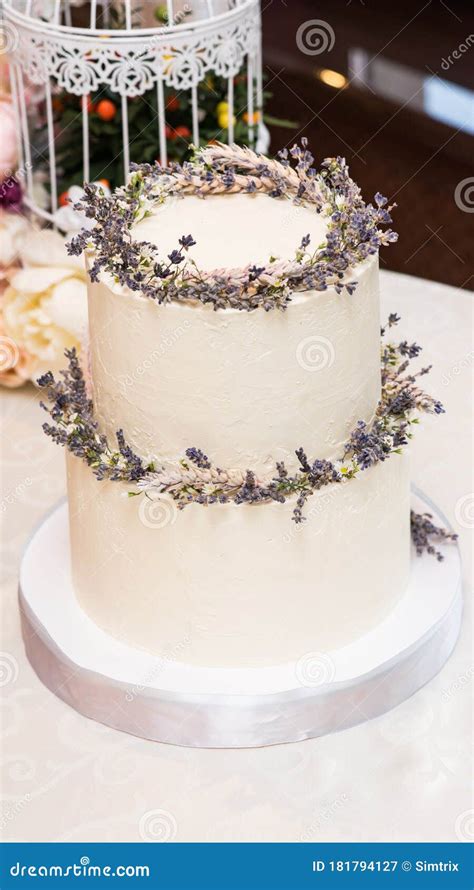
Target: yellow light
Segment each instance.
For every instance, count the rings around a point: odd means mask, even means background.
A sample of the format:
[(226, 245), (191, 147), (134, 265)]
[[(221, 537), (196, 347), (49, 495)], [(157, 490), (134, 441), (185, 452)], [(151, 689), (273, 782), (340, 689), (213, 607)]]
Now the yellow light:
[(320, 69), (315, 72), (315, 76), (327, 85), (338, 89), (347, 86), (349, 82), (347, 78), (342, 74), (331, 69)]

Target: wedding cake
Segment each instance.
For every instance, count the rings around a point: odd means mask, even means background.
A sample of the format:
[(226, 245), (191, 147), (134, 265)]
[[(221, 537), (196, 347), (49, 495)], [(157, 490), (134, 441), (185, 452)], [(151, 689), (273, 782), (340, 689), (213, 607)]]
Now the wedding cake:
[(389, 228), (390, 208), (378, 193), (373, 204), (365, 204), (342, 159), (326, 160), (318, 173), (305, 143), (271, 160), (234, 146), (210, 145), (184, 166), (136, 168), (128, 184), (110, 197), (89, 186), (81, 208), (93, 223), (72, 241), (71, 252), (85, 252), (89, 273), (90, 358), (84, 370), (73, 352), (62, 381), (46, 375), (40, 382), (50, 396), (52, 421), (45, 430), (67, 448), (68, 490), (73, 585), (79, 605), (98, 627), (132, 647), (195, 666), (240, 668), (278, 665), (345, 646), (374, 628), (394, 609), (407, 587), (410, 569), (410, 512), (408, 443), (414, 411), (442, 411), (441, 406), (419, 389), (417, 377), (405, 369), (418, 350), (415, 344), (380, 342), (378, 249), (396, 238)]

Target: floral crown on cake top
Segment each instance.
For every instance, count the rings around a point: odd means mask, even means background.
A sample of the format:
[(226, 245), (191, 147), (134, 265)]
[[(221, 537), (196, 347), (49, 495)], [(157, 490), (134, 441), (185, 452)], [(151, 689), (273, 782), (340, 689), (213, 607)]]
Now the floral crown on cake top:
[[(390, 229), (392, 205), (378, 192), (372, 205), (364, 202), (359, 188), (350, 177), (344, 158), (324, 159), (319, 171), (313, 166), (314, 160), (304, 137), (300, 144), (280, 152), (275, 161), (244, 147), (216, 144), (197, 150), (192, 160), (181, 165), (134, 165), (128, 184), (108, 196), (98, 184), (86, 184), (84, 197), (75, 207), (96, 223), (93, 229), (85, 229), (71, 240), (67, 250), (74, 256), (88, 250), (93, 255), (89, 272), (92, 281), (98, 281), (102, 272), (108, 273), (116, 283), (160, 303), (194, 301), (213, 305), (214, 309), (284, 309), (295, 292), (333, 288), (339, 294), (344, 288), (351, 294), (358, 283), (351, 277), (355, 267), (384, 246), (397, 240), (397, 234)], [(326, 242), (311, 246), (309, 234), (303, 237), (292, 259), (270, 258), (265, 266), (248, 265), (244, 268), (200, 270), (192, 258), (191, 249), (196, 242), (191, 234), (183, 234), (174, 250), (162, 257), (159, 247), (146, 241), (133, 240), (131, 229), (171, 196), (183, 197), (192, 194), (205, 198), (213, 194), (262, 193), (275, 199), (286, 200), (312, 208), (327, 220)]]

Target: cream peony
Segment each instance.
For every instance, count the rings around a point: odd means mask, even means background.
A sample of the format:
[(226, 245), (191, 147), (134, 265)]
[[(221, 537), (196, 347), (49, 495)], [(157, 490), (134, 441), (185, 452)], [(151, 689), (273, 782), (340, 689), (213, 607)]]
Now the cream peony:
[(79, 349), (87, 329), (87, 297), (86, 274), (81, 260), (67, 256), (64, 242), (59, 234), (51, 231), (41, 231), (34, 234), (20, 253), (24, 267), (13, 275), (3, 297), (3, 321), (5, 334), (13, 339), (20, 349), (24, 349), (34, 361), (34, 377), (48, 370), (56, 372), (65, 367), (64, 350), (74, 346)]

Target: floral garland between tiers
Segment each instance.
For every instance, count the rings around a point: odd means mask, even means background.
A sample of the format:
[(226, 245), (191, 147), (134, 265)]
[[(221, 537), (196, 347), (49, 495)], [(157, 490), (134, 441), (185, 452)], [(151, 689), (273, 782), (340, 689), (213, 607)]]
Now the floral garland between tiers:
[[(192, 502), (207, 505), (216, 503), (263, 504), (272, 501), (283, 503), (290, 496), (297, 497), (292, 517), (298, 524), (304, 520), (303, 508), (308, 498), (326, 485), (341, 483), (353, 478), (360, 472), (400, 451), (412, 436), (410, 427), (418, 422), (413, 412), (444, 413), (443, 405), (419, 388), (416, 380), (430, 371), (430, 367), (423, 368), (416, 374), (406, 373), (411, 359), (419, 355), (421, 346), (403, 341), (397, 345), (382, 342), (381, 355), (382, 377), (382, 391), (374, 422), (369, 426), (361, 420), (352, 432), (339, 461), (309, 460), (302, 447), (295, 451), (301, 467), (293, 476), (289, 474), (283, 462), (277, 464), (272, 478), (259, 479), (253, 471), (227, 470), (216, 468), (199, 448), (189, 447), (181, 461), (171, 466), (161, 465), (159, 461), (144, 463), (127, 444), (122, 430), (116, 431), (118, 450), (114, 450), (99, 430), (93, 414), (93, 404), (87, 393), (85, 380), (75, 350), (65, 351), (70, 365), (62, 374), (63, 380), (56, 381), (51, 371), (39, 378), (38, 383), (46, 392), (50, 405), (41, 404), (54, 422), (42, 425), (45, 433), (89, 465), (99, 480), (107, 479), (137, 484), (138, 491), (130, 492), (130, 496), (152, 492), (165, 493), (173, 498), (181, 509)], [(434, 525), (430, 514), (411, 513), (412, 537), (418, 553), (426, 551), (442, 559), (442, 555), (433, 546), (432, 540), (455, 540), (456, 536)], [(388, 327), (394, 326), (400, 320), (395, 313), (389, 316)]]
[[(332, 286), (339, 294), (344, 288), (351, 294), (358, 283), (347, 278), (349, 271), (383, 246), (397, 240), (397, 233), (379, 228), (391, 222), (391, 207), (380, 193), (375, 194), (375, 206), (363, 202), (359, 187), (351, 180), (344, 158), (325, 159), (319, 172), (312, 166), (314, 160), (303, 137), (301, 146), (279, 152), (279, 160), (271, 160), (246, 148), (216, 144), (197, 151), (192, 161), (163, 168), (158, 165), (135, 166), (128, 184), (108, 197), (98, 185), (86, 185), (84, 198), (75, 207), (97, 223), (92, 230), (84, 230), (70, 241), (69, 252), (74, 256), (88, 250), (94, 255), (89, 273), (92, 281), (98, 281), (102, 272), (108, 272), (117, 283), (161, 303), (173, 301), (196, 301), (212, 304), (214, 309), (236, 308), (242, 310), (286, 308), (293, 292), (312, 290), (322, 291)], [(266, 266), (249, 265), (241, 269), (201, 271), (188, 253), (195, 242), (192, 235), (182, 235), (176, 249), (162, 258), (156, 246), (148, 242), (132, 241), (132, 225), (151, 215), (154, 206), (165, 202), (169, 196), (227, 194), (236, 193), (264, 193), (275, 199), (291, 199), (294, 203), (312, 207), (328, 219), (326, 242), (309, 251), (310, 237), (304, 236), (292, 260), (270, 259)]]

